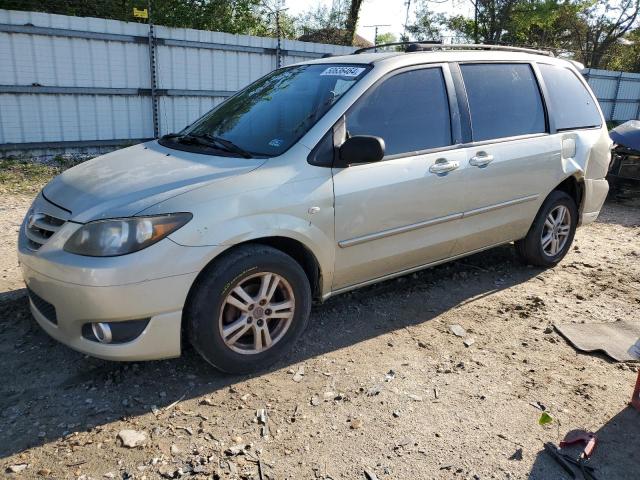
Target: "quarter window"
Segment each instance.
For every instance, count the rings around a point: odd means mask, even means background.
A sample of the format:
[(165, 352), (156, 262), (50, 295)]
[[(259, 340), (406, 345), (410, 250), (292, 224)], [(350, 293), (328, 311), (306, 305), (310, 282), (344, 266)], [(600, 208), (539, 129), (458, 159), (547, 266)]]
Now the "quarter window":
[(531, 66), (527, 64), (467, 64), (461, 66), (462, 73), (468, 98), (471, 117), (473, 141), (481, 141), (522, 135), (544, 133), (546, 129), (545, 113), (538, 85)]
[(381, 137), (385, 142), (385, 156), (410, 153), (451, 145), (452, 141), (449, 105), (443, 74), (441, 68), (427, 68), (407, 71), (390, 77), (366, 93), (346, 115), (346, 124), (349, 135), (371, 135)]
[(549, 95), (549, 102), (557, 130), (564, 130), (602, 126), (602, 119), (594, 100), (592, 96), (578, 78), (574, 72), (567, 68), (544, 64), (539, 64), (540, 71)]

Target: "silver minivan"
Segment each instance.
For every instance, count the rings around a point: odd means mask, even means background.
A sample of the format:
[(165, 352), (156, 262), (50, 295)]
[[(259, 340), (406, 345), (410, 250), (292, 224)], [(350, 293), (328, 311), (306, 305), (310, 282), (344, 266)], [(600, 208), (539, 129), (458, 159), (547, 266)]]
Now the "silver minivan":
[(110, 360), (145, 360), (179, 356), (185, 337), (209, 363), (234, 374), (264, 368), (283, 355), (304, 330), (314, 301), (513, 241), (524, 262), (543, 267), (554, 267), (569, 250), (577, 226), (596, 220), (608, 191), (606, 177), (612, 143), (596, 100), (574, 63), (535, 52), (485, 46), (419, 46), (411, 52), (378, 52), (326, 58), (285, 67), (266, 75), (223, 102), (180, 133), (104, 155), (67, 170), (44, 187), (27, 214), (19, 238), (19, 257), (34, 317), (48, 334), (78, 351)]

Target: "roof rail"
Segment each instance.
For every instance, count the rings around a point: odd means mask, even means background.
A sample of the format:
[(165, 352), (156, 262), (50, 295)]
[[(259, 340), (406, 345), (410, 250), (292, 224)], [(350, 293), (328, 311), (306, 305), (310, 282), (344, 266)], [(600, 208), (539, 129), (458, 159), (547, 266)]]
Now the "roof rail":
[(403, 45), (407, 45), (406, 52), (425, 51), (463, 50), (483, 50), (506, 51), (528, 53), (555, 57), (555, 54), (551, 51), (502, 45), (478, 44), (443, 44), (440, 42), (399, 42), (395, 43), (385, 44), (360, 49), (353, 52), (356, 54), (369, 50), (388, 46)]
[(370, 50), (377, 51), (378, 48), (393, 46), (402, 46), (409, 47), (419, 45), (442, 45), (441, 39), (436, 41), (431, 41), (417, 42), (413, 41), (395, 42), (381, 44), (377, 44), (369, 47), (365, 47), (358, 49), (353, 52), (354, 54), (358, 54), (366, 52)]

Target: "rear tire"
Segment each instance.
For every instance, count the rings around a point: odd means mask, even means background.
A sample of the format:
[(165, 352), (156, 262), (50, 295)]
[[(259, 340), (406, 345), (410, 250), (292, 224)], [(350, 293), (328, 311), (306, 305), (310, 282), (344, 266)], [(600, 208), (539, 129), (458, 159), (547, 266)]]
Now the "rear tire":
[(244, 245), (217, 260), (204, 271), (195, 287), (187, 306), (188, 331), (190, 342), (205, 360), (221, 371), (236, 374), (247, 373), (265, 369), (282, 357), (302, 334), (308, 322), (311, 304), (311, 291), (309, 281), (304, 271), (298, 263), (286, 254), (269, 246), (257, 245)]
[(516, 251), (521, 259), (526, 263), (542, 267), (553, 267), (561, 261), (570, 249), (576, 230), (578, 218), (578, 211), (576, 203), (568, 194), (562, 191), (552, 191), (541, 207), (525, 238), (515, 242)]

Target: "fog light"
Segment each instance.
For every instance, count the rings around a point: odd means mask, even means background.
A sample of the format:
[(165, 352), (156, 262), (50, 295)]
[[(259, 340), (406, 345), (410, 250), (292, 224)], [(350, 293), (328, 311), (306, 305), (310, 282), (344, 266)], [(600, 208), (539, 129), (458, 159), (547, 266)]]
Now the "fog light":
[(150, 318), (113, 322), (97, 322), (87, 323), (82, 326), (82, 336), (88, 340), (105, 344), (120, 344), (132, 341), (139, 337), (142, 334), (149, 323)]
[(105, 323), (92, 323), (91, 326), (92, 332), (98, 342), (103, 343), (111, 343), (112, 339), (112, 333), (109, 324)]

